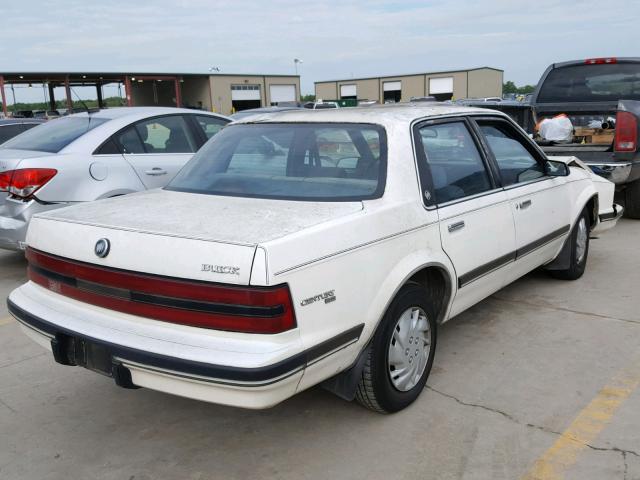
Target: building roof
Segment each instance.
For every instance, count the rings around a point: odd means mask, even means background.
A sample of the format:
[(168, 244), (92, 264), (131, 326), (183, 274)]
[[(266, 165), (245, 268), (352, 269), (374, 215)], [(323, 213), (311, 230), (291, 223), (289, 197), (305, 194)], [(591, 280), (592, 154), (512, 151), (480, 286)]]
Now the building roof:
[(75, 81), (79, 81), (94, 82), (98, 80), (107, 81), (120, 81), (126, 76), (133, 77), (137, 76), (142, 77), (223, 77), (235, 76), (256, 77), (299, 77), (299, 75), (292, 74), (248, 73), (229, 73), (207, 72), (202, 73), (186, 72), (155, 72), (133, 71), (121, 71), (119, 72), (109, 71), (25, 71), (0, 72), (0, 76), (4, 77), (5, 82), (17, 83), (19, 80), (25, 83), (46, 80), (64, 81), (66, 76)]
[(355, 78), (328, 80), (317, 81), (313, 84), (327, 83), (342, 82), (369, 80), (392, 78), (398, 78), (415, 76), (436, 75), (454, 73), (467, 72), (479, 70), (492, 70), (500, 72), (504, 72), (504, 70), (487, 66), (465, 69), (449, 70), (429, 72), (423, 72), (393, 75), (375, 76)]

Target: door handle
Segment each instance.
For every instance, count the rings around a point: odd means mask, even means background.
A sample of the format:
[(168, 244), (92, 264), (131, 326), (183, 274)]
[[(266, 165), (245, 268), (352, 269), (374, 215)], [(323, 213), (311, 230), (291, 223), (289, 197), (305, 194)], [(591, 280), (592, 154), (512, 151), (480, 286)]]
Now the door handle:
[(465, 223), (464, 221), (461, 221), (448, 225), (448, 230), (450, 233), (455, 231), (463, 229), (465, 227)]
[(532, 204), (532, 201), (530, 200), (525, 200), (518, 205), (520, 209), (524, 210), (525, 209), (529, 208)]
[(150, 170), (146, 170), (145, 173), (147, 175), (154, 176), (158, 176), (165, 175), (169, 172), (163, 169), (158, 167), (154, 167), (154, 168)]

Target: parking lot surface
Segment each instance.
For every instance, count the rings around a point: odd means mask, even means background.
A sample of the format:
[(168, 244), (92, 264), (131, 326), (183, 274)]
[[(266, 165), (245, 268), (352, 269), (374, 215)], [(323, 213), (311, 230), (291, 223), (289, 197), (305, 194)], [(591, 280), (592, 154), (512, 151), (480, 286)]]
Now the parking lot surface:
[[(242, 479), (247, 478), (332, 479), (640, 479), (640, 255), (638, 251), (640, 221), (620, 221), (616, 229), (592, 243), (586, 275), (576, 282), (555, 281), (542, 272), (534, 272), (455, 318), (440, 328), (435, 364), (425, 392), (409, 409), (385, 417), (341, 400), (317, 387), (266, 411), (247, 411), (188, 400), (144, 389), (128, 390), (117, 388), (111, 380), (79, 368), (56, 365), (50, 355), (22, 334), (17, 323), (9, 318), (4, 302), (0, 308), (0, 476), (3, 480), (83, 478), (140, 480), (145, 479)], [(0, 297), (4, 298), (24, 280), (25, 262), (20, 254), (0, 251)]]

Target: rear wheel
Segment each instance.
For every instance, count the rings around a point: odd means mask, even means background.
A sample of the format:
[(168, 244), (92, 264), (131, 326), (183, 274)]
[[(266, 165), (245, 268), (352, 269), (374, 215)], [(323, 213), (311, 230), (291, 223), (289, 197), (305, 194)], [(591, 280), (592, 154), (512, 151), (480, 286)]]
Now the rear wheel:
[(380, 413), (392, 413), (405, 408), (417, 398), (423, 389), (432, 366), (436, 343), (436, 333), (435, 310), (428, 300), (424, 287), (415, 283), (409, 283), (400, 290), (386, 312), (369, 348), (365, 365), (355, 398), (364, 406)]
[(625, 205), (624, 216), (630, 218), (636, 219), (640, 219), (640, 180), (636, 180), (626, 185), (624, 192), (624, 199)]
[(584, 210), (580, 216), (573, 229), (569, 240), (571, 244), (570, 259), (569, 268), (562, 270), (551, 270), (550, 274), (556, 278), (567, 280), (575, 280), (581, 277), (585, 270), (587, 262), (589, 248), (590, 220), (587, 210)]

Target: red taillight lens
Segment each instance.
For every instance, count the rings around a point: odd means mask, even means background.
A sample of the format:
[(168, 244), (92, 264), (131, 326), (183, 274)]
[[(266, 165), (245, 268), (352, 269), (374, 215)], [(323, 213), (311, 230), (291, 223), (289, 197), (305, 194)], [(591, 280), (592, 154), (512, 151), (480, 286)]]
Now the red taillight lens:
[(6, 191), (18, 197), (25, 198), (29, 197), (53, 178), (57, 174), (57, 170), (53, 169), (39, 168), (31, 168), (27, 169), (21, 169), (0, 173), (0, 191), (6, 184)]
[(247, 333), (273, 334), (292, 329), (296, 326), (295, 315), (288, 286), (282, 285), (271, 287), (239, 287), (169, 278), (107, 268), (56, 257), (27, 248), (27, 258), (29, 262), (29, 280), (57, 293), (88, 303), (113, 310), (168, 322), (198, 327)]
[(13, 171), (6, 171), (4, 172), (0, 172), (0, 192), (7, 192), (9, 189), (9, 187)]
[(603, 58), (595, 58), (587, 59), (585, 60), (585, 64), (616, 64), (617, 62), (617, 58), (613, 57), (605, 57)]
[(614, 150), (617, 152), (635, 152), (637, 148), (638, 132), (638, 125), (637, 118), (631, 113), (623, 111), (619, 111), (616, 117)]

